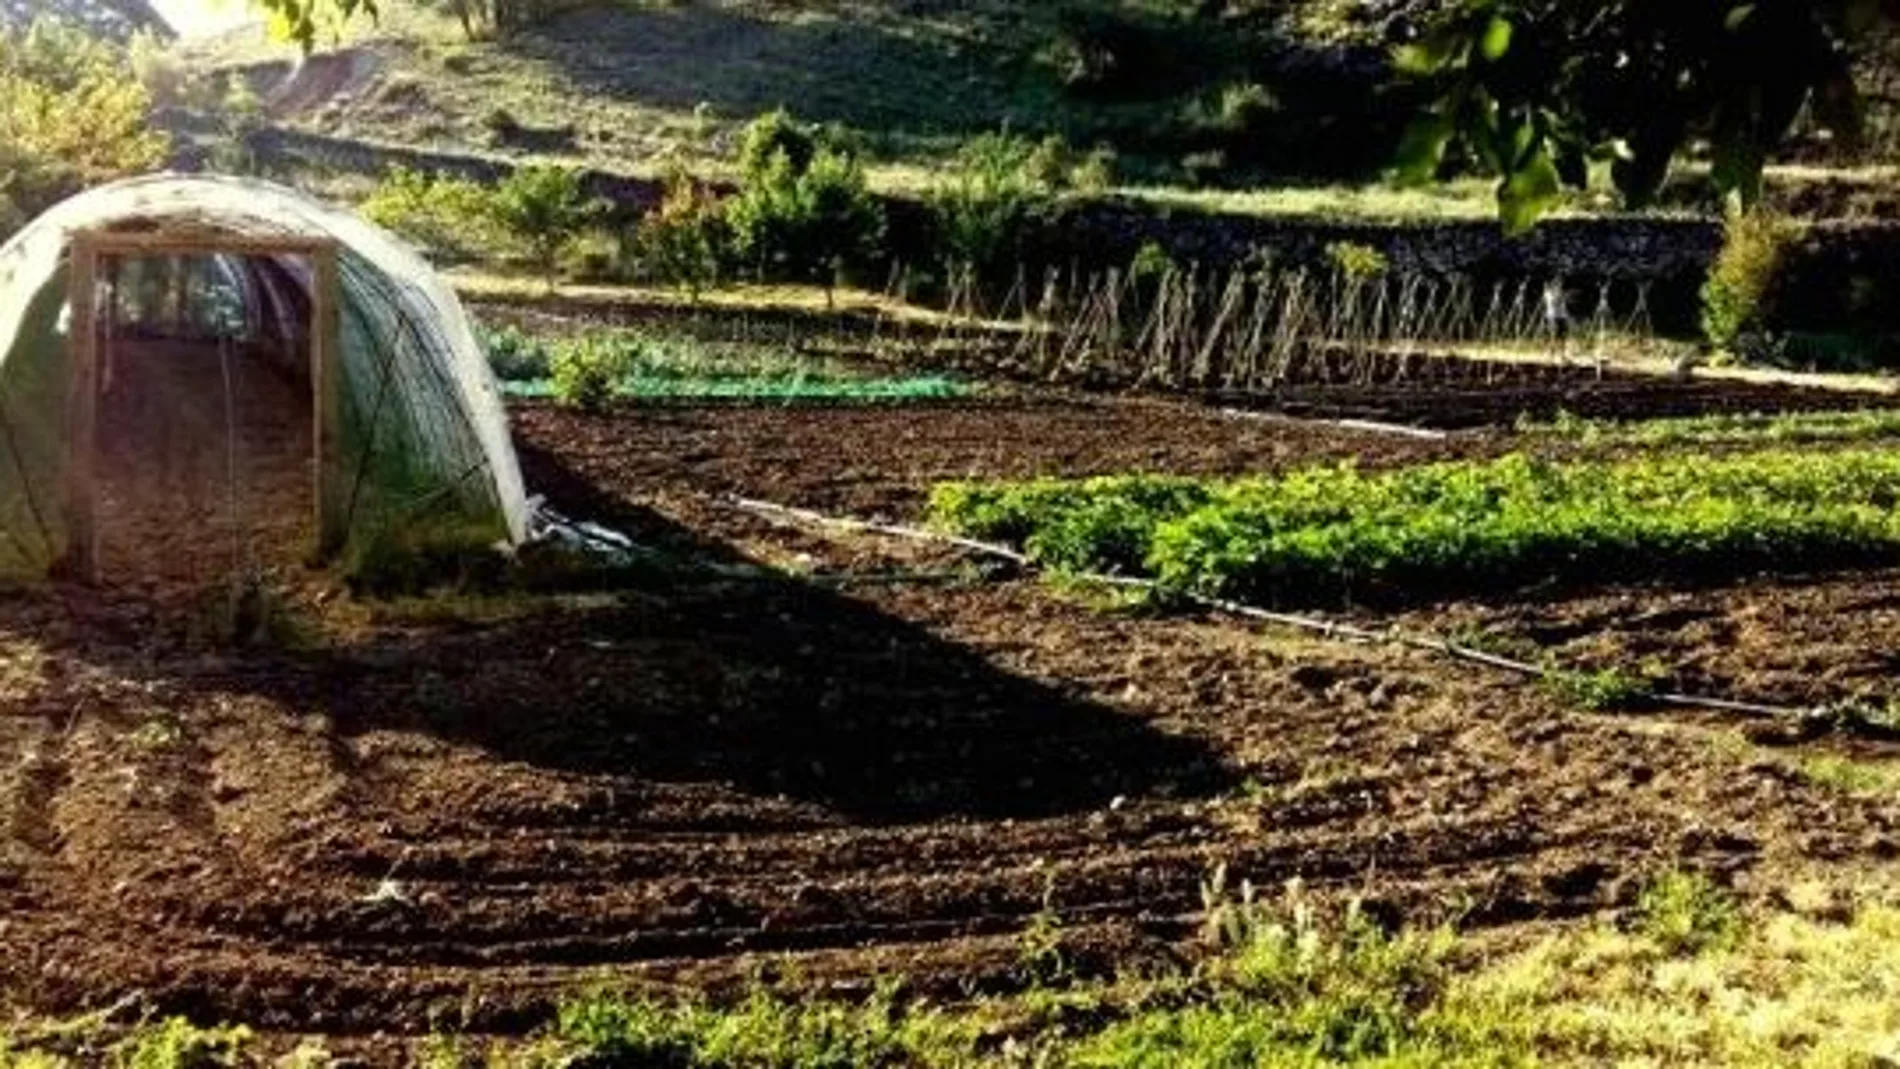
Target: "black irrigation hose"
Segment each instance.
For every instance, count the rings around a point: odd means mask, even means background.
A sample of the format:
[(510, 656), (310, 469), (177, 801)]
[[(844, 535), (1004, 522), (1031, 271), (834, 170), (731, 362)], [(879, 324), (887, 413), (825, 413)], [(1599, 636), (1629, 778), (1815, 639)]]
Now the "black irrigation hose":
[[(1342, 641), (1398, 645), (1545, 681), (1563, 678), (1563, 671), (1479, 650), (1435, 636), (1406, 633), (1395, 626), (1378, 630), (1307, 615), (1278, 612), (1234, 601), (1166, 588), (1153, 579), (1081, 572), (1072, 576), (1079, 581), (1167, 594), (1217, 612), (1313, 632)], [(1011, 562), (1036, 575), (1046, 571), (1026, 554), (1005, 546), (908, 526), (863, 521), (734, 495), (722, 499), (731, 508), (765, 517), (946, 545)], [(1645, 689), (1641, 696), (1661, 704), (1714, 711), (1758, 719), (1777, 719), (1809, 724), (1828, 716), (1826, 708), (1801, 708)]]

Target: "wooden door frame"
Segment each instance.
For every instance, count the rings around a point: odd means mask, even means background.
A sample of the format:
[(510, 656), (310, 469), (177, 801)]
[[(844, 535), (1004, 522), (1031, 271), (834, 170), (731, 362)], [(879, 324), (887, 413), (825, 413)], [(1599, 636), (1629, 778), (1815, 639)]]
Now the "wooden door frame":
[(347, 532), (341, 508), (335, 436), (340, 399), (339, 352), (341, 326), (339, 244), (331, 239), (251, 237), (198, 230), (127, 232), (94, 230), (76, 232), (69, 238), (70, 386), (67, 402), (66, 480), (65, 495), (68, 532), (66, 567), (73, 577), (90, 584), (98, 579), (97, 468), (98, 350), (97, 295), (100, 260), (110, 257), (211, 256), (285, 256), (305, 259), (312, 267), (309, 334), (313, 437), (312, 469), (316, 560), (328, 560), (341, 549)]

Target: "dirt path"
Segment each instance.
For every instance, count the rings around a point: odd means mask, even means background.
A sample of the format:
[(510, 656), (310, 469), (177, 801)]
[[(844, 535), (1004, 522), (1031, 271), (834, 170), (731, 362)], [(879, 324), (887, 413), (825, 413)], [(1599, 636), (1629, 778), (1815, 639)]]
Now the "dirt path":
[[(678, 583), (554, 606), (514, 606), (504, 620), (394, 621), (315, 654), (232, 659), (182, 652), (153, 639), (166, 627), (135, 604), (54, 591), (0, 601), (0, 990), (48, 1011), (103, 1005), (136, 990), (158, 1007), (286, 1030), (425, 1032), (435, 1023), (512, 1032), (533, 1025), (556, 997), (604, 977), (722, 989), (763, 968), (849, 988), (894, 973), (947, 998), (1019, 983), (1020, 934), (1049, 900), (1078, 967), (1093, 972), (1175, 954), (1215, 863), (1269, 887), (1295, 875), (1329, 893), (1364, 892), (1388, 916), (1420, 919), (1463, 909), (1476, 924), (1579, 916), (1627, 902), (1645, 873), (1680, 861), (1710, 868), (1765, 896), (1815, 866), (1880, 866), (1900, 850), (1892, 800), (1846, 795), (1803, 777), (1783, 758), (1832, 746), (1826, 739), (1775, 753), (1711, 745), (1706, 723), (1586, 714), (1526, 684), (1391, 650), (1334, 645), (1219, 621), (1113, 613), (1020, 579), (922, 584)], [(804, 505), (903, 514), (936, 477), (1127, 470), (1238, 471), (1350, 452), (1440, 451), (1441, 445), (1189, 420), (1181, 409), (1111, 406), (980, 411), (681, 411), (586, 420), (541, 407), (517, 413), (532, 479), (570, 509), (611, 506), (612, 518), (710, 555), (803, 559), (812, 570), (873, 572), (949, 562), (902, 546), (783, 530), (717, 507), (708, 494), (736, 490)], [(1538, 608), (1449, 607), (1440, 615), (1530, 630), (1556, 622), (1701, 655), (1705, 678), (1750, 685), (1749, 665), (1851, 664), (1851, 678), (1775, 676), (1788, 695), (1874, 679), (1900, 576), (1656, 595), (1614, 594)], [(1729, 644), (1686, 612), (1751, 623), (1758, 635)], [(1678, 615), (1632, 615), (1653, 601)]]

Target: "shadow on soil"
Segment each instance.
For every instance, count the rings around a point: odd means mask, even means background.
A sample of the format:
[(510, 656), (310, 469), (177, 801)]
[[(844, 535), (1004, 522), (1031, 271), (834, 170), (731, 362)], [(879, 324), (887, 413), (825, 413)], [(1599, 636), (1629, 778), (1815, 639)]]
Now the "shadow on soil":
[[(1000, 669), (977, 653), (844, 595), (793, 581), (699, 576), (649, 580), (580, 606), (535, 603), (521, 616), (486, 624), (463, 619), (383, 630), (356, 642), (305, 654), (255, 655), (206, 663), (153, 645), (164, 622), (147, 608), (97, 608), (64, 622), (71, 657), (129, 677), (262, 695), (290, 709), (327, 712), (342, 737), (389, 730), (421, 732), (478, 746), (500, 759), (579, 774), (642, 781), (719, 783), (746, 793), (815, 803), (862, 823), (921, 821), (950, 817), (1033, 818), (1101, 808), (1117, 795), (1201, 796), (1230, 787), (1230, 772), (1203, 742), (1157, 731), (1142, 720)], [(738, 563), (729, 547), (705, 543), (665, 519), (602, 494), (547, 453), (524, 449), (528, 480), (566, 514), (591, 516), (699, 563)]]

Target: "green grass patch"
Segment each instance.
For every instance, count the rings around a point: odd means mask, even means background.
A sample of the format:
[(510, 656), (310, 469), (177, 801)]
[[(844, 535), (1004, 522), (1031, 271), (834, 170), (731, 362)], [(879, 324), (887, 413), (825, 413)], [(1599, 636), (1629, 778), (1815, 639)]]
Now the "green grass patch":
[(1800, 443), (1869, 440), (1900, 435), (1900, 409), (1866, 409), (1830, 412), (1722, 414), (1641, 421), (1592, 420), (1563, 413), (1550, 422), (1525, 422), (1518, 425), (1521, 434), (1560, 437), (1588, 444), (1623, 444), (1656, 445), (1693, 444)]
[[(799, 380), (693, 380), (689, 379), (631, 377), (621, 380), (615, 388), (616, 397), (638, 400), (721, 400), (775, 402), (897, 403), (966, 397), (975, 392), (967, 384), (943, 377), (921, 376), (911, 378), (855, 381)], [(504, 382), (503, 391), (510, 396), (529, 398), (551, 398), (558, 395), (551, 380)]]
[(1484, 462), (1451, 462), (1370, 474), (1348, 464), (1224, 482), (1144, 476), (1068, 481), (942, 485), (932, 493), (932, 521), (961, 535), (1016, 544), (1053, 570), (1148, 574), (1168, 588), (1275, 603), (1452, 596), (1553, 582), (1578, 583), (1808, 569), (1900, 558), (1900, 454), (1866, 450), (1823, 454), (1765, 451), (1731, 456), (1556, 462), (1515, 455)]

